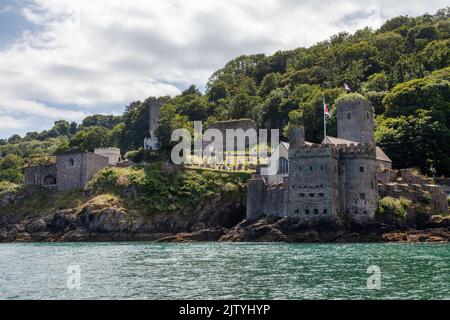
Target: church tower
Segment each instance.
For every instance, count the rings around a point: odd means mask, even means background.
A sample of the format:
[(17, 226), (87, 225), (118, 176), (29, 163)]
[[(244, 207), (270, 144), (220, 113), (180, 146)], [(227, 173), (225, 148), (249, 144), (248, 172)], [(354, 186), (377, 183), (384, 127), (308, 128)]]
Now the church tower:
[(338, 103), (336, 107), (337, 113), (337, 128), (338, 138), (349, 140), (362, 144), (375, 144), (374, 137), (374, 114), (372, 105), (368, 100), (362, 97), (355, 97), (348, 95), (345, 100)]

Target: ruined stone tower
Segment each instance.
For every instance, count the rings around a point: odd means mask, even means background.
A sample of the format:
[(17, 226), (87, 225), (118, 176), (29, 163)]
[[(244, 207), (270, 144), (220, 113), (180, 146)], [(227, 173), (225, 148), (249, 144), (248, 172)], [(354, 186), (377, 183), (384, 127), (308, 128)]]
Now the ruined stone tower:
[(155, 134), (155, 132), (158, 126), (159, 117), (160, 109), (163, 103), (158, 100), (153, 102), (152, 102), (149, 107), (149, 137), (144, 140), (144, 148), (147, 150), (158, 150), (160, 146), (159, 147), (159, 142)]

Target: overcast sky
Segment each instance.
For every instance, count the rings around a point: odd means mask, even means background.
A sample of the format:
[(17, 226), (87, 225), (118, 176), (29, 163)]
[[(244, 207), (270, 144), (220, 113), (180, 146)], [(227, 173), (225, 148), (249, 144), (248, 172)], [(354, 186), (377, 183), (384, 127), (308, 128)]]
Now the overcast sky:
[(259, 53), (271, 54), (276, 51), (311, 45), (341, 31), (353, 32), (365, 26), (377, 28), (387, 19), (399, 15), (420, 15), (426, 12), (432, 13), (448, 4), (448, 0), (375, 0), (371, 1), (345, 0), (140, 0), (0, 0), (0, 139), (16, 133), (22, 134), (50, 128), (55, 120), (79, 121), (87, 115), (95, 113), (121, 114), (129, 102), (150, 96), (175, 95), (193, 83), (202, 89), (211, 73), (220, 68), (229, 60), (239, 55)]

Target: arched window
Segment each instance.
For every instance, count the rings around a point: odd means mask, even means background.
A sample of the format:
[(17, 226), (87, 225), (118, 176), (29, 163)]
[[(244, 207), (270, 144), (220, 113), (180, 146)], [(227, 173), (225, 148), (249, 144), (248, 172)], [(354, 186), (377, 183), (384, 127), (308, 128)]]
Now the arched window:
[(284, 157), (280, 157), (278, 161), (278, 174), (287, 174), (288, 172), (288, 160)]
[(49, 175), (45, 177), (43, 183), (44, 186), (56, 185), (56, 177), (52, 176), (53, 175)]

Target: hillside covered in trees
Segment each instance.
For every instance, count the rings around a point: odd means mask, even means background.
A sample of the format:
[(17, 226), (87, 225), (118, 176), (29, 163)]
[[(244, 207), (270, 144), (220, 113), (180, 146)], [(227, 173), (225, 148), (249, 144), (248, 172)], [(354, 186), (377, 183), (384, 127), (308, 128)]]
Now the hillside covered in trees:
[(215, 121), (242, 118), (252, 118), (260, 128), (280, 129), (285, 140), (290, 125), (305, 125), (307, 140), (319, 143), (323, 137), (322, 113), (323, 97), (331, 107), (332, 117), (328, 124), (329, 135), (335, 134), (334, 102), (344, 93), (343, 84), (348, 84), (352, 90), (367, 97), (373, 104), (376, 115), (376, 141), (391, 158), (396, 168), (417, 167), (423, 172), (450, 176), (450, 8), (445, 8), (432, 15), (428, 14), (417, 17), (400, 16), (389, 20), (379, 30), (363, 29), (351, 34), (343, 32), (311, 47), (277, 52), (269, 57), (262, 54), (241, 56), (229, 62), (221, 69), (212, 74), (203, 93), (192, 86), (176, 97), (151, 97), (142, 102), (138, 101), (130, 103), (122, 116), (95, 115), (87, 117), (80, 124), (57, 120), (52, 129), (41, 132), (30, 132), (23, 137), (16, 135), (0, 142), (0, 184), (21, 183), (23, 179), (23, 165), (38, 163), (59, 152), (78, 151), (93, 151), (94, 147), (111, 146), (120, 147), (123, 153), (141, 148), (148, 132), (149, 104), (158, 99), (163, 103), (157, 134), (162, 144), (163, 152), (171, 150), (170, 133), (179, 127), (192, 128), (191, 121), (200, 120), (205, 122), (204, 127)]

